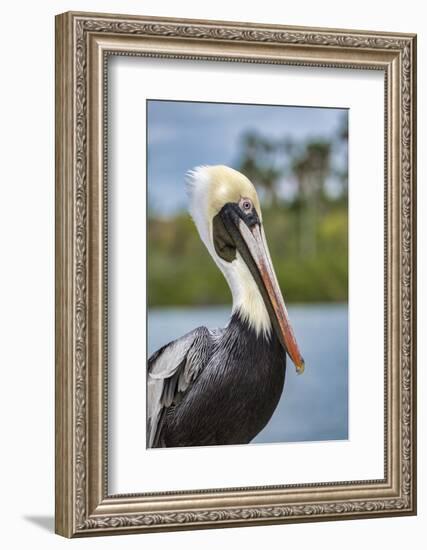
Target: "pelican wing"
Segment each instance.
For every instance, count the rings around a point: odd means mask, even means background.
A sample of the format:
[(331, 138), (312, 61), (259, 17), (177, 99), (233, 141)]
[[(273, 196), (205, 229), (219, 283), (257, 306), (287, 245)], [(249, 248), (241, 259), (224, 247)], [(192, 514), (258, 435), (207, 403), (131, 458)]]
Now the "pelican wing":
[(166, 412), (168, 408), (178, 403), (205, 366), (210, 355), (214, 334), (205, 327), (200, 327), (161, 348), (148, 359), (147, 384), (147, 447), (154, 447), (158, 446)]

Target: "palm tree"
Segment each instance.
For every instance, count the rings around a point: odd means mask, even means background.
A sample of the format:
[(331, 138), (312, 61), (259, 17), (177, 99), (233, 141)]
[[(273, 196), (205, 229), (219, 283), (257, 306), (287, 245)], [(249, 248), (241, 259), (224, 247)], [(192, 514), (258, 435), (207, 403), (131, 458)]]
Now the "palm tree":
[(325, 181), (330, 171), (330, 163), (331, 143), (325, 140), (308, 141), (298, 154), (296, 154), (292, 162), (292, 169), (298, 183), (299, 229), (299, 246), (301, 256), (315, 256), (317, 252), (317, 226), (319, 210), (319, 205), (322, 199)]
[(335, 174), (341, 183), (342, 191), (342, 199), (347, 201), (348, 195), (348, 164), (347, 160), (348, 154), (348, 141), (349, 137), (348, 126), (348, 114), (346, 110), (341, 117), (333, 146), (337, 152), (345, 156), (345, 161), (342, 168), (335, 169)]
[(277, 194), (276, 189), (278, 181), (282, 175), (284, 169), (277, 165), (277, 157), (278, 145), (274, 140), (262, 137), (253, 132), (248, 132), (243, 136), (242, 143), (242, 151), (239, 169), (250, 179), (263, 190), (267, 203), (273, 206), (277, 204)]

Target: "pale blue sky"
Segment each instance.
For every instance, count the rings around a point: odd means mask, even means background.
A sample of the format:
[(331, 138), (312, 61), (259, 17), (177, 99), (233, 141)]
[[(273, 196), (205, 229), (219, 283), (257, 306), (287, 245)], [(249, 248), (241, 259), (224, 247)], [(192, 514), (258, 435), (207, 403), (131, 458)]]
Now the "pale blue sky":
[(157, 213), (169, 214), (186, 207), (186, 199), (184, 181), (185, 173), (196, 166), (207, 164), (225, 164), (237, 168), (239, 156), (241, 136), (252, 129), (266, 137), (284, 138), (296, 140), (310, 138), (329, 138), (336, 130), (346, 109), (339, 109), (308, 107), (277, 106), (149, 100), (147, 106), (148, 130), (148, 190), (149, 204)]

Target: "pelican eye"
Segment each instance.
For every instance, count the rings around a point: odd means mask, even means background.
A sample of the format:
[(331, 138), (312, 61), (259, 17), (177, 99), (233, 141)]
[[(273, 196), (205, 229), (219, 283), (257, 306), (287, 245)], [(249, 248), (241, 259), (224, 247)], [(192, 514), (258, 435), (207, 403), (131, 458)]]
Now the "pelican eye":
[(248, 199), (244, 198), (240, 200), (239, 205), (242, 210), (247, 213), (251, 211), (252, 209), (252, 202)]

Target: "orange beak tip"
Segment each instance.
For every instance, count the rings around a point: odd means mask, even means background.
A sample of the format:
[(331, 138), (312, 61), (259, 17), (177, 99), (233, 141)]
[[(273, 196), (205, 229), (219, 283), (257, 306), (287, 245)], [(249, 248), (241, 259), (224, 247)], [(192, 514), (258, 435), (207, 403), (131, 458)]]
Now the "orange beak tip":
[(302, 362), (298, 365), (296, 365), (296, 371), (298, 375), (304, 374), (303, 373), (305, 369), (305, 363), (304, 361), (300, 361)]

